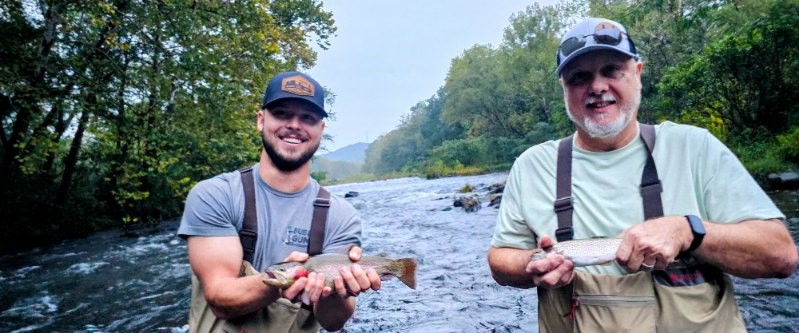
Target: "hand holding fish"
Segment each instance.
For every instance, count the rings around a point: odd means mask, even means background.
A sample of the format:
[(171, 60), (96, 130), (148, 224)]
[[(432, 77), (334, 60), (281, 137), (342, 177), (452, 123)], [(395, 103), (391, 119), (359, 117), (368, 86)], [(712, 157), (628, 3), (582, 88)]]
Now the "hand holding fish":
[[(533, 283), (537, 286), (547, 288), (551, 288), (563, 286), (571, 283), (574, 275), (574, 263), (558, 253), (553, 254), (530, 261), (525, 268), (525, 272), (532, 275)], [(555, 244), (551, 237), (547, 236), (542, 236), (539, 241), (539, 248), (535, 251), (546, 251), (552, 248)]]
[(617, 253), (617, 262), (631, 272), (639, 271), (643, 269), (654, 270), (662, 270), (672, 263), (680, 252), (688, 248), (693, 237), (690, 228), (683, 216), (666, 216), (641, 223), (627, 229), (619, 236), (622, 240)]
[[(304, 301), (309, 304), (316, 303), (320, 298), (329, 296), (332, 292), (331, 288), (325, 286), (325, 278), (324, 274), (319, 274), (312, 272), (304, 276), (298, 278), (292, 284), (282, 291), (281, 296), (286, 299), (295, 300), (302, 296)], [(307, 261), (309, 254), (295, 251), (283, 260), (283, 262), (299, 263)]]
[(381, 280), (374, 268), (368, 268), (364, 270), (361, 266), (362, 265), (355, 264), (348, 266), (342, 266), (339, 270), (339, 276), (336, 276), (334, 280), (335, 291), (342, 298), (350, 296), (358, 296), (360, 293), (371, 289), (375, 291), (379, 290), (381, 286)]
[(353, 247), (348, 256), (339, 254), (327, 254), (310, 257), (306, 254), (296, 252), (287, 258), (292, 260), (271, 266), (265, 270), (263, 281), (265, 284), (285, 289), (282, 296), (293, 300), (304, 292), (303, 301), (310, 304), (330, 295), (334, 292), (342, 298), (353, 296), (370, 289), (379, 290), (381, 286), (381, 279), (391, 276), (395, 276), (408, 286), (415, 289), (415, 278), (416, 260), (409, 258), (397, 259), (369, 256), (361, 256), (361, 248)]

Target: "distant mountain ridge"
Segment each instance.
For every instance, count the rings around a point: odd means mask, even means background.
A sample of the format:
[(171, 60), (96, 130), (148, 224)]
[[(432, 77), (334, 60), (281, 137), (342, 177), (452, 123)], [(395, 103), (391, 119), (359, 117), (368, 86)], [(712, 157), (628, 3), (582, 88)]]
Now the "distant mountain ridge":
[(311, 172), (325, 172), (327, 180), (337, 180), (358, 173), (365, 160), (365, 151), (368, 147), (367, 143), (359, 142), (336, 150), (328, 153), (316, 155), (311, 166)]
[(333, 161), (340, 161), (347, 162), (363, 164), (365, 160), (365, 152), (369, 145), (370, 144), (360, 142), (353, 144), (349, 145), (336, 150), (332, 152), (327, 153), (317, 156)]

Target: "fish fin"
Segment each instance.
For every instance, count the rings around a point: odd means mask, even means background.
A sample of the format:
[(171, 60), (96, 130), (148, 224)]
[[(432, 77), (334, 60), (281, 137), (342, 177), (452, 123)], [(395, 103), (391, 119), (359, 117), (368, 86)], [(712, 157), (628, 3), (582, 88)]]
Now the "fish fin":
[(411, 289), (416, 289), (416, 273), (417, 263), (415, 259), (411, 258), (403, 258), (395, 260), (396, 268), (397, 268), (395, 272), (398, 279)]
[(306, 304), (307, 305), (311, 305), (311, 303), (309, 295), (308, 296), (307, 292), (303, 291), (301, 295), (301, 299), (302, 303)]

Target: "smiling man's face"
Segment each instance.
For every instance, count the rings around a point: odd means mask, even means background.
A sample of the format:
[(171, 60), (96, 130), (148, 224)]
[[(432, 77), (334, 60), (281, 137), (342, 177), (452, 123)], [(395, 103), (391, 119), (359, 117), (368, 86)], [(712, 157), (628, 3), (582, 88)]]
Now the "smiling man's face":
[(616, 136), (633, 123), (636, 118), (641, 98), (641, 73), (642, 65), (630, 57), (614, 51), (595, 51), (581, 56), (572, 61), (561, 73), (561, 82), (564, 92), (564, 97), (568, 115), (577, 126), (593, 138), (610, 138)]
[(317, 112), (305, 102), (300, 100), (287, 100), (274, 103), (264, 111), (259, 112), (258, 128), (262, 135), (263, 146), (272, 163), (280, 170), (286, 172), (295, 170), (307, 163), (319, 147), (325, 123)]

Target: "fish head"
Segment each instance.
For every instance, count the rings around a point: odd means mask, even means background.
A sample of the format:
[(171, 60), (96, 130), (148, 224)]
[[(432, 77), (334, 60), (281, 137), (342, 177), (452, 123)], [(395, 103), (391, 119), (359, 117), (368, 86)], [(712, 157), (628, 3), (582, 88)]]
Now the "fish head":
[(306, 269), (301, 263), (293, 262), (283, 263), (271, 266), (264, 271), (264, 276), (261, 281), (267, 285), (268, 285), (280, 288), (287, 288), (292, 285), (297, 280), (302, 277), (307, 277), (308, 273)]
[(538, 248), (534, 250), (531, 256), (531, 261), (542, 260), (547, 258), (548, 254), (546, 251), (540, 248)]

